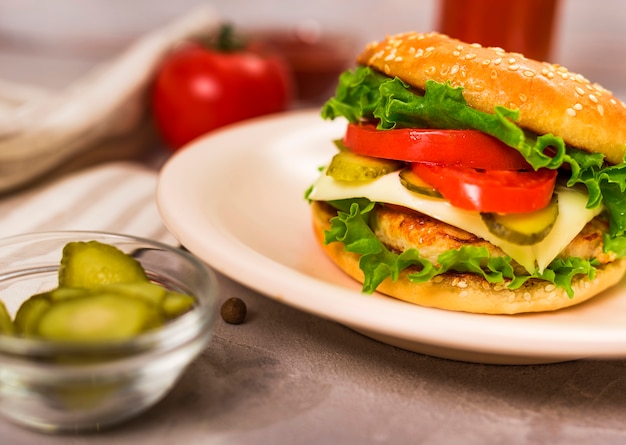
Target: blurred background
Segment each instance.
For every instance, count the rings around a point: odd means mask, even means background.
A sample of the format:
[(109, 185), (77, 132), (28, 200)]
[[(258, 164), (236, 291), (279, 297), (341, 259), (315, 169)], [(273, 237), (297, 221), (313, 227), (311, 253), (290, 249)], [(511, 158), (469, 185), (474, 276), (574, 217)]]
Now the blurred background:
[[(329, 0), (308, 1), (298, 0), (217, 0), (211, 1), (187, 0), (0, 0), (0, 78), (54, 87), (63, 85), (80, 75), (90, 66), (115, 54), (131, 40), (200, 5), (210, 5), (225, 19), (242, 29), (285, 30), (298, 29), (312, 39), (328, 36), (343, 36), (341, 42), (329, 47), (341, 57), (351, 60), (363, 44), (388, 34), (411, 30), (428, 31), (438, 28), (439, 0), (349, 0), (345, 1)], [(626, 40), (623, 35), (626, 24), (626, 3), (622, 0), (561, 0), (557, 10), (550, 61), (561, 64), (612, 90), (621, 99), (626, 99)], [(535, 32), (544, 33), (539, 23)]]

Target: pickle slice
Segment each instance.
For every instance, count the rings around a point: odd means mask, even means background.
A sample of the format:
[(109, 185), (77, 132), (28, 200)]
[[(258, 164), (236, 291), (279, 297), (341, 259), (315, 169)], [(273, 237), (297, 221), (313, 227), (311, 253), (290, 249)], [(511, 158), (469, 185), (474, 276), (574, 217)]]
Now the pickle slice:
[(50, 298), (50, 293), (47, 292), (33, 295), (23, 302), (18, 309), (15, 316), (14, 323), (16, 333), (24, 336), (28, 336), (32, 335), (36, 332), (38, 323), (42, 315), (52, 304)]
[(96, 290), (108, 293), (113, 293), (133, 298), (140, 298), (147, 302), (158, 306), (162, 305), (165, 298), (168, 293), (167, 289), (164, 287), (151, 282), (138, 282), (134, 283), (117, 283), (96, 288)]
[(176, 292), (169, 291), (163, 300), (162, 305), (162, 309), (166, 317), (169, 319), (175, 318), (190, 310), (195, 303), (195, 298), (189, 295)]
[(382, 159), (358, 155), (349, 151), (339, 151), (332, 159), (327, 169), (326, 174), (340, 181), (357, 182), (370, 181), (401, 168), (403, 163), (398, 161)]
[(84, 288), (75, 288), (63, 287), (59, 287), (46, 293), (47, 296), (51, 302), (72, 298), (84, 296), (88, 293), (88, 290)]
[(508, 214), (484, 213), (481, 214), (483, 220), (491, 233), (514, 244), (523, 245), (531, 245), (541, 241), (550, 233), (559, 214), (558, 201), (555, 194), (548, 206), (543, 209), (530, 213)]
[(49, 306), (40, 316), (36, 331), (37, 335), (50, 340), (87, 342), (92, 341), (111, 341), (128, 339), (156, 327), (160, 326), (163, 322), (160, 312), (156, 306), (138, 298), (128, 298), (127, 296), (109, 293), (96, 294), (57, 301)]
[(15, 329), (13, 322), (9, 313), (4, 303), (0, 300), (0, 334), (13, 334)]
[(402, 185), (407, 189), (412, 192), (422, 195), (430, 197), (439, 198), (443, 198), (440, 192), (429, 184), (424, 181), (410, 169), (403, 169), (399, 174), (399, 178)]
[(131, 256), (126, 254), (114, 246), (94, 241), (87, 242), (70, 242), (64, 247), (59, 272), (59, 287), (92, 288), (103, 284), (126, 283), (148, 280), (144, 270), (139, 262)]

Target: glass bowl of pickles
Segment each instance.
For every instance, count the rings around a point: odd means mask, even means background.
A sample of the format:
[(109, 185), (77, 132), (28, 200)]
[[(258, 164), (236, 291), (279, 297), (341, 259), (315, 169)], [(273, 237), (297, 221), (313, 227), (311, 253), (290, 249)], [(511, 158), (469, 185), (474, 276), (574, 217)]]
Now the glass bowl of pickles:
[(52, 432), (97, 430), (115, 425), (141, 413), (163, 398), (210, 341), (217, 312), (218, 288), (213, 272), (186, 251), (150, 240), (110, 233), (70, 231), (26, 234), (0, 239), (0, 414), (12, 421), (41, 431)]

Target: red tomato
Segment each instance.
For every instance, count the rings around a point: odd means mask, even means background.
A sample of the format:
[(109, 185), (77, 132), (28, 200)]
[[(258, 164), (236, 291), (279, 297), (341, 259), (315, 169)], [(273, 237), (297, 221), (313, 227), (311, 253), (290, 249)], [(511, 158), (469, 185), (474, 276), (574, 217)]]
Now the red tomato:
[(344, 139), (344, 144), (353, 152), (361, 155), (412, 162), (424, 162), (447, 165), (459, 165), (472, 168), (510, 170), (530, 169), (530, 165), (519, 152), (493, 137), (476, 130), (449, 130), (412, 128), (385, 130), (377, 130), (374, 125), (349, 124)]
[(289, 71), (282, 59), (275, 55), (262, 53), (250, 47), (235, 51), (223, 52), (190, 42), (173, 51), (163, 62), (156, 76), (152, 91), (152, 109), (157, 126), (165, 142), (173, 149), (179, 148), (195, 138), (221, 126), (245, 119), (285, 110), (291, 104), (292, 82)]
[(468, 210), (483, 212), (510, 213), (518, 213), (529, 212), (541, 209), (547, 206), (551, 199), (557, 175), (556, 170), (542, 169), (535, 171), (487, 170), (483, 171), (472, 168), (453, 166), (447, 166), (419, 163), (413, 163), (412, 168), (413, 172), (440, 192), (453, 206)]

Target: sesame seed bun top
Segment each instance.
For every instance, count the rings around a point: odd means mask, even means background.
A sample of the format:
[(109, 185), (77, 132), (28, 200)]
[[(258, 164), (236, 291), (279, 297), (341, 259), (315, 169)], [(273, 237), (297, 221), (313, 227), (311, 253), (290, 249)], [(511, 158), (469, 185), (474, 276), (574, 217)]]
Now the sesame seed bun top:
[(413, 32), (389, 36), (384, 40), (369, 44), (357, 58), (357, 62), (377, 70), (391, 77), (398, 77), (415, 88), (424, 89), (427, 80), (431, 79), (441, 83), (450, 82), (451, 86), (464, 88), (464, 96), (469, 105), (481, 111), (491, 113), (497, 105), (519, 110), (519, 125), (538, 134), (551, 133), (564, 139), (567, 144), (590, 152), (603, 153), (609, 163), (618, 164), (623, 162), (626, 149), (626, 106), (608, 90), (561, 66), (529, 59), (518, 53), (511, 53), (499, 48), (489, 48), (463, 42), (438, 33), (417, 33)]

